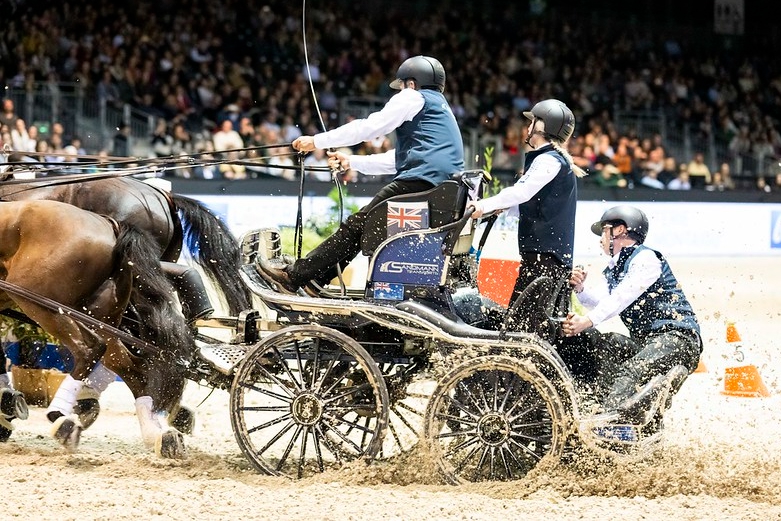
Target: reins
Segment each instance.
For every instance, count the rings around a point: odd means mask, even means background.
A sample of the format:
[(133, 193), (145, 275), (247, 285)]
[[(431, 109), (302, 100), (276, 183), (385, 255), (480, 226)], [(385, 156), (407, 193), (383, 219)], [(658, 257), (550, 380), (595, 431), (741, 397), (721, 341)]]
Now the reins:
[[(20, 185), (24, 188), (4, 194), (8, 196), (43, 187), (47, 187), (124, 177), (131, 177), (143, 174), (162, 174), (168, 171), (190, 168), (194, 166), (214, 166), (224, 164), (232, 164), (246, 166), (261, 166), (277, 169), (300, 169), (294, 165), (268, 165), (268, 161), (275, 158), (298, 155), (295, 153), (288, 153), (268, 155), (250, 159), (216, 159), (198, 162), (198, 158), (213, 153), (209, 152), (185, 156), (169, 156), (145, 159), (134, 158), (113, 162), (71, 162), (67, 163), (35, 162), (7, 162), (0, 165), (9, 167), (16, 166), (26, 166), (25, 170), (6, 170), (4, 179), (0, 180), (0, 186)], [(106, 165), (100, 170), (93, 172), (63, 174), (25, 179), (17, 179), (12, 177), (14, 173), (30, 172), (52, 174), (62, 171), (85, 168), (93, 168), (100, 165)], [(290, 143), (284, 143), (237, 149), (233, 149), (219, 152), (256, 151), (284, 147), (290, 147)], [(302, 178), (304, 171), (329, 171), (328, 167), (306, 167), (301, 164)], [(117, 168), (117, 165), (129, 165), (124, 168)], [(92, 156), (68, 156), (80, 158)]]

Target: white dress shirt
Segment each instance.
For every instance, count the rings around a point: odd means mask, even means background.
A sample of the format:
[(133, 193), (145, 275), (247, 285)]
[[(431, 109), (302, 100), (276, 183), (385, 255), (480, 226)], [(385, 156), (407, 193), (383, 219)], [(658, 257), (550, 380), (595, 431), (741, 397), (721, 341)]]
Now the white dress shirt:
[[(582, 292), (577, 294), (578, 300), (590, 310), (586, 315), (595, 326), (617, 316), (643, 294), (661, 275), (662, 265), (654, 252), (648, 249), (643, 249), (631, 261), (627, 272), (619, 284), (610, 292), (607, 280), (601, 273), (593, 285), (585, 286)], [(607, 263), (610, 268), (614, 267), (618, 259), (618, 253)]]
[(533, 160), (529, 168), (514, 185), (505, 188), (496, 195), (479, 201), (480, 207), (486, 215), (497, 210), (509, 209), (508, 215), (518, 216), (517, 206), (528, 201), (556, 176), (561, 168), (561, 163), (555, 158), (548, 154), (541, 154)]
[[(383, 108), (362, 119), (356, 119), (332, 130), (314, 135), (314, 143), (316, 147), (326, 149), (350, 146), (384, 136), (394, 131), (406, 121), (410, 121), (424, 108), (424, 99), (422, 94), (415, 89), (405, 88), (390, 98)], [(361, 155), (350, 155), (350, 167), (369, 175), (382, 175), (396, 173), (395, 156), (395, 149), (381, 154)]]

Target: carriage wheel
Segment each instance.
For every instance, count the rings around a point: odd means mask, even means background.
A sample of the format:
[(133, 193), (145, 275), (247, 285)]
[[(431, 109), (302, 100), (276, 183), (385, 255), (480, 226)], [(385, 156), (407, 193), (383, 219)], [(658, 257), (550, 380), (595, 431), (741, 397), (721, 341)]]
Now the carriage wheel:
[(436, 381), (417, 378), (418, 368), (414, 363), (401, 364), (385, 363), (381, 367), (388, 389), (390, 398), (388, 428), (379, 458), (388, 459), (411, 450), (416, 446), (423, 435), (425, 411), (432, 393), (436, 385)]
[(458, 365), (441, 380), (434, 391), (426, 412), (424, 436), (431, 448), (432, 455), (447, 481), (453, 485), (465, 482), (514, 480), (522, 478), (546, 456), (557, 458), (563, 452), (566, 436), (566, 413), (563, 403), (551, 382), (526, 362), (506, 356), (493, 355), (479, 357)]
[(298, 478), (309, 476), (360, 458), (372, 459), (380, 451), (388, 419), (388, 392), (379, 368), (362, 346), (342, 333), (316, 324), (288, 327), (270, 335), (250, 350), (237, 369), (230, 392), (231, 423), (240, 448), (256, 469), (269, 474)]

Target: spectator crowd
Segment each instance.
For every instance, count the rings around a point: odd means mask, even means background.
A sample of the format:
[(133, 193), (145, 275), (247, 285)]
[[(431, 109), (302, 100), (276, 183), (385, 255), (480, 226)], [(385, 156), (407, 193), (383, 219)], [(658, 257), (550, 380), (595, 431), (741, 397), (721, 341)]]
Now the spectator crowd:
[[(714, 34), (705, 22), (678, 20), (662, 28), (627, 23), (624, 12), (585, 13), (552, 8), (535, 14), (525, 2), (495, 3), (400, 1), (392, 3), (336, 1), (308, 4), (271, 0), (229, 0), (137, 1), (123, 8), (111, 1), (46, 3), (28, 0), (11, 3), (0, 39), (0, 83), (14, 89), (38, 83), (79, 85), (100, 100), (116, 106), (130, 105), (155, 117), (158, 125), (149, 140), (150, 149), (159, 157), (194, 155), (237, 160), (195, 168), (172, 170), (173, 175), (230, 179), (296, 175), (292, 156), (272, 147), (321, 130), (320, 117), (329, 129), (340, 123), (339, 100), (349, 96), (370, 96), (385, 100), (393, 93), (387, 84), (404, 58), (421, 53), (440, 58), (448, 74), (446, 94), (461, 125), (498, 142), (493, 168), (517, 170), (522, 163), (527, 122), (521, 113), (543, 98), (559, 98), (574, 110), (579, 124), (568, 148), (578, 165), (591, 171), (586, 182), (598, 186), (725, 190), (733, 188), (734, 156), (752, 154), (775, 158), (781, 156), (781, 72), (773, 33), (728, 38)], [(21, 118), (11, 100), (5, 99), (0, 116), (0, 140), (15, 150), (36, 152), (51, 162), (84, 152), (79, 137), (53, 125), (45, 135)], [(687, 130), (696, 148), (691, 157), (676, 157), (659, 133), (619, 132), (614, 120), (616, 110), (660, 112), (671, 130)], [(758, 188), (781, 190), (781, 173), (771, 169), (756, 176)], [(356, 153), (382, 151), (394, 146), (387, 138), (364, 143)], [(698, 143), (715, 143), (725, 153), (708, 159), (697, 148)], [(126, 140), (119, 131), (110, 154), (127, 155)], [(307, 165), (324, 165), (323, 155), (309, 154)], [(262, 167), (238, 160), (265, 155)]]

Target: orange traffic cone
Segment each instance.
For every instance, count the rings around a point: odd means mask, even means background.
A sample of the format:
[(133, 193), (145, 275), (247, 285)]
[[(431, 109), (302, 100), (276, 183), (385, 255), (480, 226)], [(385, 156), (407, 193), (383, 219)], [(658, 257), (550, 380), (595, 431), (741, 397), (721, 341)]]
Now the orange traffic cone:
[[(741, 342), (741, 338), (733, 321), (727, 324), (726, 335), (726, 339), (727, 343), (736, 343)], [(740, 346), (736, 346), (736, 349)]]
[(703, 359), (700, 359), (697, 367), (694, 372), (695, 373), (705, 373), (708, 371), (706, 366), (702, 360)]
[[(748, 364), (740, 366), (725, 368), (724, 389), (721, 394), (740, 397), (767, 397), (771, 395), (763, 382), (756, 366)], [(733, 322), (727, 323), (726, 339), (728, 344), (735, 346), (735, 360), (742, 361), (744, 355), (740, 346), (741, 338)]]

